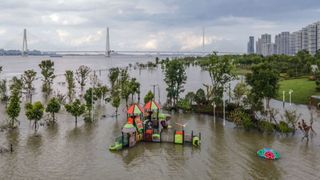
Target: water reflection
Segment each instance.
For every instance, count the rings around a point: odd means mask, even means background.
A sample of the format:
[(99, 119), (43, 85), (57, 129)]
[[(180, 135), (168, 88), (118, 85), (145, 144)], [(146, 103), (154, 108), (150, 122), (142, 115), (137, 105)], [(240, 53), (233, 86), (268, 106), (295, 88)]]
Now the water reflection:
[(42, 140), (42, 135), (40, 134), (32, 134), (27, 137), (27, 144), (26, 144), (28, 149), (29, 149), (34, 153), (40, 153), (42, 148), (41, 147), (43, 143)]

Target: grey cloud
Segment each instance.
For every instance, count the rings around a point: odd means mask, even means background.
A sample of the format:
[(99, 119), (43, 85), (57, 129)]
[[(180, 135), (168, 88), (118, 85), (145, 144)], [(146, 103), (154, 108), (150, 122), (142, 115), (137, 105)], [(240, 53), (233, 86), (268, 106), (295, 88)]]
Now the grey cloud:
[(267, 1), (257, 0), (165, 0), (159, 1), (149, 0), (48, 0), (6, 0), (0, 4), (0, 48), (21, 48), (22, 30), (26, 26), (29, 36), (30, 48), (45, 49), (104, 49), (104, 33), (106, 25), (110, 26), (112, 48), (118, 50), (137, 50), (146, 47), (155, 47), (159, 50), (178, 50), (189, 47), (193, 50), (202, 49), (197, 40), (201, 37), (202, 26), (206, 27), (206, 38), (213, 40), (205, 46), (209, 50), (213, 49), (227, 51), (245, 51), (245, 46), (248, 36), (266, 32), (275, 33), (286, 30), (293, 31), (318, 19), (320, 4), (319, 0), (271, 0)]

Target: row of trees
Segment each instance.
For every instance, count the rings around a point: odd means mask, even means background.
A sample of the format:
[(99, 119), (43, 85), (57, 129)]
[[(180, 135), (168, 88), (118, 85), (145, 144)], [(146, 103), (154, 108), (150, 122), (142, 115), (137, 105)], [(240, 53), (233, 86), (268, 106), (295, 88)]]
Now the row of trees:
[[(83, 115), (86, 122), (92, 122), (93, 120), (92, 112), (95, 102), (110, 102), (116, 109), (116, 115), (122, 98), (126, 101), (126, 106), (128, 106), (130, 95), (132, 102), (136, 94), (140, 101), (140, 83), (134, 78), (129, 78), (128, 69), (112, 68), (109, 72), (108, 78), (110, 79), (111, 89), (105, 85), (101, 84), (95, 72), (86, 66), (80, 66), (76, 71), (68, 70), (64, 73), (67, 89), (66, 95), (60, 94), (53, 94), (52, 92), (53, 83), (56, 76), (54, 72), (54, 62), (50, 60), (44, 60), (38, 65), (41, 69), (41, 79), (43, 83), (41, 90), (45, 96), (46, 99), (51, 96), (45, 105), (39, 101), (32, 103), (32, 96), (35, 92), (34, 81), (40, 78), (34, 70), (26, 70), (21, 77), (13, 77), (9, 87), (10, 90), (9, 97), (6, 98), (7, 94), (6, 85), (6, 81), (1, 81), (0, 84), (1, 100), (7, 100), (6, 111), (8, 115), (8, 125), (12, 128), (16, 127), (19, 123), (18, 119), (21, 109), (22, 97), (25, 93), (27, 101), (24, 107), (26, 117), (33, 122), (35, 133), (39, 127), (38, 123), (43, 118), (45, 111), (51, 115), (47, 122), (53, 125), (56, 121), (56, 114), (60, 111), (62, 107), (68, 112), (75, 117), (75, 124), (77, 124), (78, 118)], [(89, 77), (91, 87), (85, 90), (89, 82)], [(77, 91), (77, 84), (80, 88), (80, 91)], [(1, 66), (0, 71), (3, 70)]]

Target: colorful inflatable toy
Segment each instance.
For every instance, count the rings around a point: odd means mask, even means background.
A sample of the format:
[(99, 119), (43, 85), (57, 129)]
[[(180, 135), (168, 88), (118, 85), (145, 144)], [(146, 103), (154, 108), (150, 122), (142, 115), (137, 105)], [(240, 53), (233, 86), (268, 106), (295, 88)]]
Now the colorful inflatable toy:
[(268, 148), (264, 148), (259, 150), (258, 149), (257, 154), (258, 156), (265, 159), (275, 160), (280, 158), (280, 154), (276, 151), (274, 149)]

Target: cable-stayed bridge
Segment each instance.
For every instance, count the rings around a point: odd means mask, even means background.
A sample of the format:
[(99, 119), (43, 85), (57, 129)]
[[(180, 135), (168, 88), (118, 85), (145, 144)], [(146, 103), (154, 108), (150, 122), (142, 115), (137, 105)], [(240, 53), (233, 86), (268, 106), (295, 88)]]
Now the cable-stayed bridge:
[[(109, 29), (107, 26), (106, 31), (106, 39), (105, 50), (54, 50), (42, 51), (43, 55), (103, 55), (107, 57), (109, 57), (112, 55), (140, 55), (167, 56), (204, 56), (209, 54), (213, 52), (213, 51), (208, 51), (204, 51), (205, 41), (205, 36), (203, 31), (202, 47), (204, 49), (201, 51), (181, 51), (159, 50), (111, 50), (110, 45)], [(24, 56), (28, 55), (27, 36), (27, 31), (28, 30), (24, 29), (23, 34), (23, 39), (21, 55)], [(227, 54), (243, 54), (240, 52), (228, 52), (214, 51), (216, 54), (222, 55)]]

